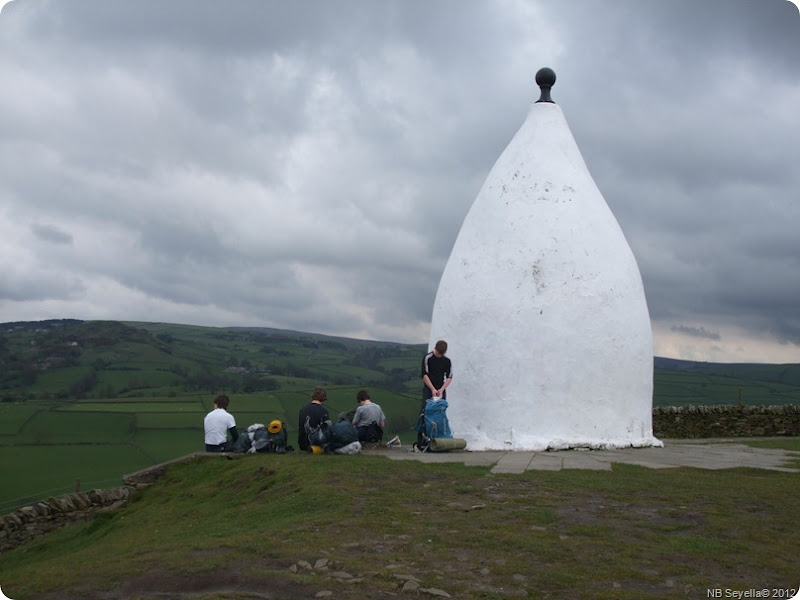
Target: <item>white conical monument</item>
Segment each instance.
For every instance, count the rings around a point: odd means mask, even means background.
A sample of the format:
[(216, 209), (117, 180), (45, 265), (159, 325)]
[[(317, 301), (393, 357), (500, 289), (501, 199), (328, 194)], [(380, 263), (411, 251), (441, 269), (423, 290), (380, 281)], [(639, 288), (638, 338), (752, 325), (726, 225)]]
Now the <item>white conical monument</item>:
[(638, 265), (620, 227), (590, 175), (559, 106), (549, 98), (556, 73), (543, 68), (535, 75), (542, 92), (523, 124), (492, 169), (464, 221), (440, 281), (432, 313), (431, 348), (437, 339), (446, 339), (455, 377), (448, 391), (448, 417), (455, 436), (466, 439), (469, 449), (545, 450), (578, 447), (603, 448), (662, 445), (652, 434), (653, 342), (648, 310)]

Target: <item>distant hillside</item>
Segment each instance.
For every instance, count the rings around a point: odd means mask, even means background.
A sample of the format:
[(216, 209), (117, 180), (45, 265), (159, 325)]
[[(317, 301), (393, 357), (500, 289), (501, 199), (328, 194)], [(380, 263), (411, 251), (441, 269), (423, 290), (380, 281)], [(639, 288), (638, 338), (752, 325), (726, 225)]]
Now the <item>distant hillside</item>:
[[(171, 396), (193, 391), (249, 393), (278, 390), (286, 377), (314, 380), (322, 384), (374, 386), (415, 397), (418, 393), (418, 363), (426, 346), (362, 340), (270, 328), (220, 328), (170, 324), (104, 321), (84, 321), (67, 319), (0, 324), (0, 399), (5, 401), (134, 397), (145, 395)], [(743, 403), (750, 404), (779, 404), (800, 402), (800, 364), (729, 364), (697, 362), (655, 357), (654, 405), (666, 405)]]
[(689, 361), (669, 358), (655, 357), (654, 364), (656, 369), (671, 371), (678, 371), (690, 373), (699, 373), (773, 382), (800, 385), (800, 364), (735, 363), (716, 363)]
[(654, 405), (658, 406), (744, 403), (750, 405), (800, 404), (800, 364), (719, 363), (697, 362), (655, 357)]
[(263, 328), (217, 328), (168, 324), (100, 321), (52, 320), (0, 324), (0, 399), (5, 401), (100, 398), (113, 398), (146, 394), (169, 395), (192, 391), (248, 393), (278, 389), (281, 378), (290, 377), (315, 380), (327, 384), (375, 385), (401, 393), (419, 388), (416, 370), (424, 346), (369, 341)]

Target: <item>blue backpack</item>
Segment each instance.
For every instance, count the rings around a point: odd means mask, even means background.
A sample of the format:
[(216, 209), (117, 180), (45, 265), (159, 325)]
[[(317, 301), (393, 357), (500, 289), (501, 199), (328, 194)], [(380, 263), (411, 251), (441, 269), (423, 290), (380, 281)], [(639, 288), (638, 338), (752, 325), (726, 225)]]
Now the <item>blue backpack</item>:
[(446, 414), (448, 404), (446, 399), (429, 399), (426, 403), (423, 416), (420, 420), (416, 428), (418, 433), (422, 433), (429, 438), (452, 438), (452, 434)]

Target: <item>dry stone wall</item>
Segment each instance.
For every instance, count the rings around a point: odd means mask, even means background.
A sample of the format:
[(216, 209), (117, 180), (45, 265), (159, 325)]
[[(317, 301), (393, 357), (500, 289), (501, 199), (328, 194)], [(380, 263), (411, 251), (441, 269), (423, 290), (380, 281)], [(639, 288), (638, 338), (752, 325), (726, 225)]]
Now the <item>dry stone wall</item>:
[(713, 406), (658, 407), (653, 409), (653, 429), (656, 437), (669, 439), (702, 438), (766, 437), (787, 436), (800, 436), (800, 405), (766, 406), (719, 405)]
[(133, 488), (127, 486), (110, 489), (96, 489), (86, 492), (77, 492), (60, 497), (47, 499), (21, 508), (0, 518), (0, 553), (18, 546), (70, 523), (90, 519), (99, 511), (116, 508), (126, 502)]

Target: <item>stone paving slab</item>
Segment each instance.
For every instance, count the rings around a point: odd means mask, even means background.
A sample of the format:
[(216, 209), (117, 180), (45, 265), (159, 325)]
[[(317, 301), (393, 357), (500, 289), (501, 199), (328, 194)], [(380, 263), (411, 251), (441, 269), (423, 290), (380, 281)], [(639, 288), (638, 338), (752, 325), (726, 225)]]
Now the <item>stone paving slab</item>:
[(492, 469), (492, 473), (521, 473), (528, 469), (530, 464), (534, 458), (535, 454), (526, 452), (506, 452), (495, 465)]
[(380, 452), (393, 460), (417, 460), (430, 463), (449, 463), (456, 462), (474, 466), (492, 466), (492, 474), (517, 474), (536, 470), (557, 471), (562, 469), (611, 470), (614, 463), (631, 464), (655, 469), (685, 467), (714, 470), (741, 467), (746, 467), (796, 473), (800, 473), (800, 469), (790, 466), (792, 461), (800, 460), (800, 452), (772, 449), (754, 448), (741, 443), (718, 440), (666, 440), (664, 447), (632, 448), (608, 450), (592, 450), (580, 449), (538, 452), (520, 451), (490, 451), (482, 452), (456, 451), (444, 453), (410, 453), (407, 448), (395, 448)]
[(611, 461), (607, 461), (607, 457), (602, 456), (597, 456), (596, 453), (584, 452), (571, 452), (563, 458), (562, 469), (604, 470), (611, 471), (612, 467)]
[[(556, 453), (533, 453), (534, 455), (528, 466), (528, 470), (536, 470), (557, 471), (562, 469), (564, 458)], [(494, 469), (491, 472), (496, 473)]]

